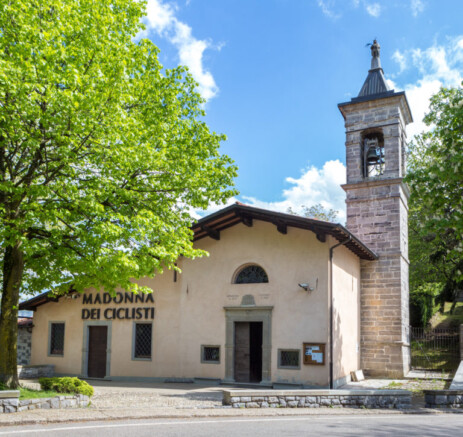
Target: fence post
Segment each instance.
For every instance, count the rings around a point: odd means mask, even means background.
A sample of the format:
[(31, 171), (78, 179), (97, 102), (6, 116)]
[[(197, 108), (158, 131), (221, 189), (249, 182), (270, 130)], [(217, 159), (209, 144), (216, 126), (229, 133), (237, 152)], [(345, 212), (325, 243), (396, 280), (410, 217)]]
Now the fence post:
[(463, 361), (463, 324), (460, 324), (459, 341), (460, 339), (460, 360)]

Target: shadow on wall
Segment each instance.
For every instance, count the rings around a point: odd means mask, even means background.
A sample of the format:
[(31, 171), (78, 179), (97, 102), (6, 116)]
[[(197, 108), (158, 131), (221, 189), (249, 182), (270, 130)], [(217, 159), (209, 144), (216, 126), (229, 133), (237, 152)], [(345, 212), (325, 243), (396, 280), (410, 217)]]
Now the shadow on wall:
[(356, 269), (352, 262), (352, 258), (345, 256), (338, 248), (339, 254), (334, 253), (333, 266), (333, 273), (337, 276), (333, 280), (334, 305), (333, 312), (333, 367), (334, 381), (339, 380), (338, 387), (344, 384), (352, 371), (357, 371), (360, 367), (360, 300), (359, 279), (355, 273)]

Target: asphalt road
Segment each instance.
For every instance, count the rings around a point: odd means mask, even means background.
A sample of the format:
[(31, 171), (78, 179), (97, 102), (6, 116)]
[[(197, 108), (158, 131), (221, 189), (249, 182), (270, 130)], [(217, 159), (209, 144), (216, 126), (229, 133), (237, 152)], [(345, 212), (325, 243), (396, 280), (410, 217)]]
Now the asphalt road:
[(463, 414), (415, 415), (356, 415), (350, 416), (313, 416), (258, 418), (230, 418), (153, 420), (97, 422), (88, 422), (65, 424), (0, 427), (0, 436), (28, 436), (73, 437), (77, 436), (118, 437), (137, 435), (137, 437), (152, 436), (224, 436), (287, 436), (373, 436), (450, 436), (454, 437), (463, 436)]

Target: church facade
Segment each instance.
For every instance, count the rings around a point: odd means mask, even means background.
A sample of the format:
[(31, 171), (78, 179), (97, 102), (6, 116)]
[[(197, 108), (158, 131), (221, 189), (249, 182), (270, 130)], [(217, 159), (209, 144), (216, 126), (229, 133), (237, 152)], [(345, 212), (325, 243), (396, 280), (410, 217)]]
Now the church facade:
[(405, 94), (387, 89), (379, 59), (379, 44), (372, 45), (372, 67), (359, 96), (339, 106), (346, 123), (347, 199), (347, 226), (265, 210), (241, 204), (234, 204), (200, 220), (193, 226), (195, 246), (208, 252), (210, 256), (195, 260), (178, 259), (179, 273), (171, 271), (139, 281), (153, 290), (153, 294), (136, 296), (120, 290), (114, 297), (101, 290), (87, 290), (82, 294), (73, 293), (57, 298), (40, 295), (20, 304), (20, 309), (34, 311), (32, 338), (31, 365), (53, 364), (56, 374), (110, 379), (155, 381), (212, 380), (224, 383), (260, 384), (264, 386), (336, 387), (350, 378), (350, 372), (360, 369), (376, 375), (397, 376), (407, 373), (409, 360), (408, 323), (407, 190), (402, 181), (405, 169), (405, 125), (412, 120)]

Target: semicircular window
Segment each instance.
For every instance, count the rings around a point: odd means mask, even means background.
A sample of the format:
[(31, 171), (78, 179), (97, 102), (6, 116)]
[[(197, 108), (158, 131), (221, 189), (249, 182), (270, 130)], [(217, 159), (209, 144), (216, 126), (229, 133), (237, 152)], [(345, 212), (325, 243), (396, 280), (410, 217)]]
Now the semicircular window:
[(235, 278), (235, 284), (258, 283), (268, 283), (268, 277), (264, 269), (257, 265), (248, 265), (239, 271)]

